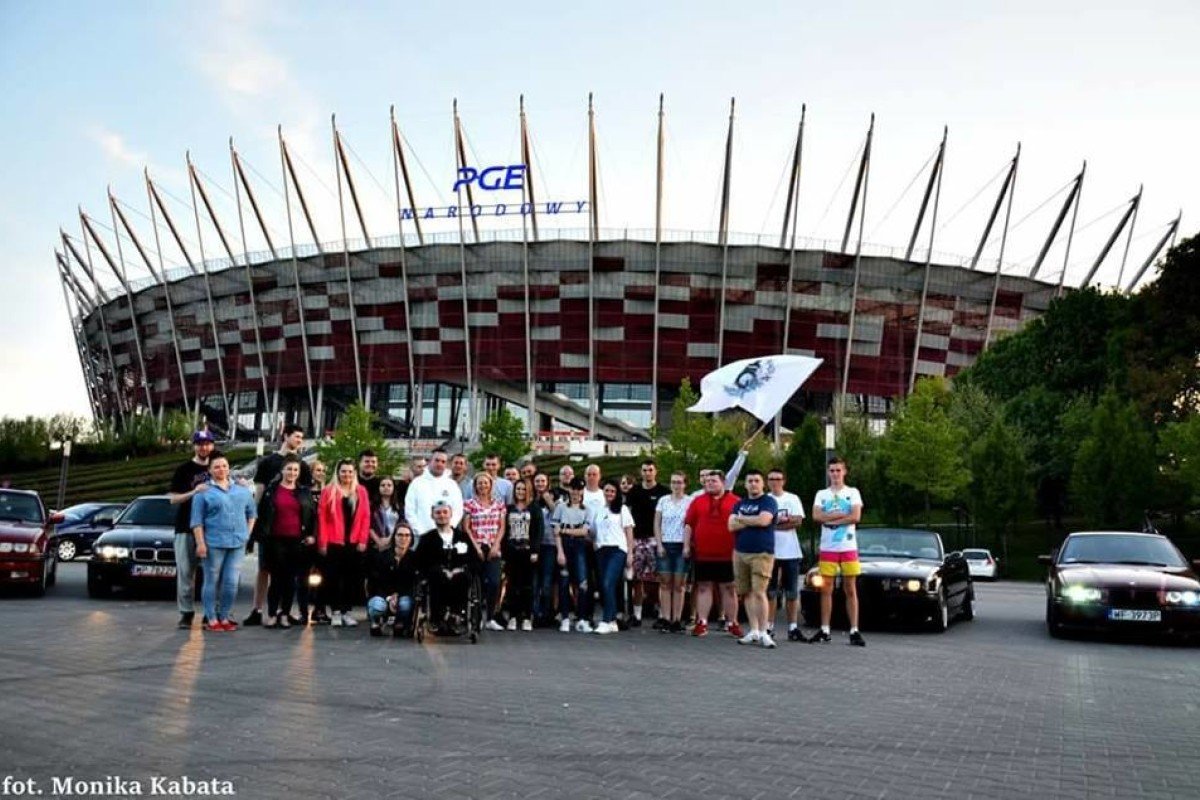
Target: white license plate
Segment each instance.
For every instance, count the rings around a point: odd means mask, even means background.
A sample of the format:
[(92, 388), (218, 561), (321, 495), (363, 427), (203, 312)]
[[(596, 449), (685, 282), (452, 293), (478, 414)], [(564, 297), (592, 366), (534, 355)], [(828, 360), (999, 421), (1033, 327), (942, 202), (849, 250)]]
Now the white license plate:
[(1108, 616), (1109, 620), (1118, 621), (1141, 622), (1161, 622), (1161, 610), (1111, 609), (1110, 609)]
[(164, 565), (145, 565), (135, 564), (132, 568), (132, 576), (137, 577), (149, 577), (172, 578), (176, 577), (176, 567)]

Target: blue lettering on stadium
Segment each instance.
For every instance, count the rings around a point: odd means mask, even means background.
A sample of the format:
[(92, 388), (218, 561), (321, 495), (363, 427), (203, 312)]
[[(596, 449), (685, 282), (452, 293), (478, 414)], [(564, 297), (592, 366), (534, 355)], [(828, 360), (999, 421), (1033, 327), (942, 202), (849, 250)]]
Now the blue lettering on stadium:
[(551, 201), (535, 204), (527, 203), (462, 206), (428, 207), (423, 209), (401, 208), (401, 219), (407, 221), (418, 217), (422, 220), (449, 219), (457, 218), (461, 212), (463, 216), (479, 217), (484, 215), (497, 217), (514, 216), (527, 216), (533, 213), (556, 215), (562, 213), (584, 213), (588, 206), (588, 201), (584, 200), (574, 201)]

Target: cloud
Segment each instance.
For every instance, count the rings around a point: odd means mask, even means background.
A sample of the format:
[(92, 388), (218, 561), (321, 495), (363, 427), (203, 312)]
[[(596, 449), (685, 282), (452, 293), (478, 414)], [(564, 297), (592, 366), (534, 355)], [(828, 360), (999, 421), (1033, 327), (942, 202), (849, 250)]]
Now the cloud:
[(88, 130), (88, 135), (101, 149), (109, 159), (122, 165), (140, 168), (149, 162), (145, 153), (131, 149), (123, 136), (102, 126), (97, 125)]

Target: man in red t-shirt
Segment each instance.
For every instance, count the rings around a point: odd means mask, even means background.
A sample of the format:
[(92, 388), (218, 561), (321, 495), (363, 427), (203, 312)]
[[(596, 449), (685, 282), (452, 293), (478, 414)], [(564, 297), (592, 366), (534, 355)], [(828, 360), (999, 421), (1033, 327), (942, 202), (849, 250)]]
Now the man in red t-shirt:
[(734, 537), (727, 525), (734, 506), (741, 500), (734, 493), (725, 491), (724, 472), (714, 469), (704, 477), (704, 492), (692, 501), (686, 513), (684, 523), (684, 559), (693, 559), (695, 578), (695, 606), (697, 615), (692, 634), (698, 637), (707, 636), (708, 628), (707, 620), (712, 604), (714, 588), (719, 589), (723, 611), (729, 622), (727, 630), (735, 637), (739, 638), (744, 634), (738, 622), (738, 599), (734, 590), (733, 559)]

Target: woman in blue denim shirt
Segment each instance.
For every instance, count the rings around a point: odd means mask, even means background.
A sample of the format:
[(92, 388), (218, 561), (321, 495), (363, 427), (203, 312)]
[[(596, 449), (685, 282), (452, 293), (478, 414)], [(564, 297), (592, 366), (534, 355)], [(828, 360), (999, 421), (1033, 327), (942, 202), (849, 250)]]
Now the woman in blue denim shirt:
[(257, 511), (252, 492), (246, 487), (231, 480), (228, 458), (223, 453), (213, 452), (209, 461), (210, 488), (193, 499), (190, 523), (196, 543), (196, 554), (203, 567), (204, 581), (202, 596), (206, 620), (205, 631), (233, 631), (239, 627), (232, 619), (232, 607), (235, 602), (244, 548), (256, 521)]

